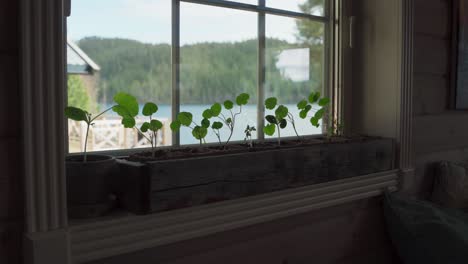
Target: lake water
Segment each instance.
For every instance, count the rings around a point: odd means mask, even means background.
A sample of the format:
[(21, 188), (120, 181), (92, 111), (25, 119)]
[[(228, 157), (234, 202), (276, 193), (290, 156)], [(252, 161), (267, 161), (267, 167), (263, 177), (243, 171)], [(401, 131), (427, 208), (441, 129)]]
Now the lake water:
[[(242, 107), (242, 112), (236, 119), (236, 126), (231, 141), (235, 141), (244, 140), (245, 135), (244, 131), (247, 125), (257, 127), (257, 105), (247, 105)], [(296, 106), (297, 105), (286, 105), (291, 113), (294, 115), (297, 130), (300, 135), (322, 134), (322, 127), (317, 128), (312, 126), (309, 121), (310, 117), (304, 120), (299, 118), (299, 111)], [(209, 108), (211, 105), (180, 105), (180, 112), (189, 112), (193, 114), (195, 123), (199, 124), (203, 118), (201, 117), (204, 110)], [(182, 127), (180, 133), (181, 144), (196, 144), (200, 142), (192, 136), (190, 128)], [(155, 115), (155, 118), (171, 120), (171, 105), (160, 105), (158, 111)], [(281, 137), (295, 136), (294, 130), (289, 123), (285, 129), (281, 130)], [(218, 139), (210, 128), (205, 142), (218, 142)], [(229, 128), (224, 127), (220, 130), (221, 134), (221, 141), (226, 141), (229, 136)], [(257, 133), (253, 131), (252, 138), (257, 139)], [(210, 122), (219, 121), (217, 118), (212, 118)], [(227, 116), (230, 112), (223, 110), (224, 115)], [(238, 107), (234, 107), (234, 112), (238, 112)], [(272, 111), (267, 110), (267, 114), (272, 114)], [(114, 116), (115, 114), (111, 113), (107, 116)], [(313, 115), (312, 111), (309, 115)], [(143, 115), (141, 118), (144, 119)]]

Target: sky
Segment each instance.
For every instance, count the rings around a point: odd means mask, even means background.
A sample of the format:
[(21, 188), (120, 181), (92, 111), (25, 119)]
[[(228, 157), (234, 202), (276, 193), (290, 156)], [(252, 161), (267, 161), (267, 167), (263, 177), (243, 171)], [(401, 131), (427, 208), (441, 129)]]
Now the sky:
[[(75, 41), (87, 36), (114, 37), (133, 39), (147, 43), (171, 43), (171, 0), (72, 0), (72, 13), (68, 20), (68, 37)], [(257, 13), (181, 2), (181, 45), (203, 42), (231, 42), (257, 38)], [(273, 37), (294, 42), (296, 32), (295, 19), (275, 16), (267, 15), (266, 20), (267, 37)], [(298, 11), (297, 5), (307, 0), (265, 0), (270, 7), (287, 9), (293, 11)], [(242, 0), (237, 2), (255, 4), (258, 0)]]

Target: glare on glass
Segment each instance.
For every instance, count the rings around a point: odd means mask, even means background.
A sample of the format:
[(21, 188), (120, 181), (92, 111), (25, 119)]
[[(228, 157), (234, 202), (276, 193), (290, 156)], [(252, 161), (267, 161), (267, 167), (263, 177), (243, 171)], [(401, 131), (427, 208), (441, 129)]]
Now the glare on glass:
[[(222, 113), (226, 119), (241, 111), (236, 117), (235, 130), (230, 141), (243, 140), (245, 136), (243, 132), (247, 125), (257, 126), (257, 108), (256, 103), (257, 99), (257, 17), (256, 13), (223, 8), (182, 2), (181, 7), (180, 35), (181, 47), (180, 84), (180, 111), (188, 111), (194, 114), (194, 122), (193, 127), (201, 123), (203, 111), (211, 106), (214, 102), (222, 103), (227, 100), (235, 102), (236, 96), (242, 93), (248, 93), (250, 97), (249, 104), (240, 108), (236, 105), (231, 111), (224, 109)], [(182, 127), (180, 137), (181, 144), (196, 144), (200, 142), (192, 136), (191, 128)], [(220, 131), (221, 141), (225, 142), (230, 137), (230, 131), (225, 125)], [(210, 128), (205, 142), (218, 142), (219, 140), (214, 131)], [(222, 121), (218, 118), (212, 118), (209, 122)]]
[[(297, 132), (301, 135), (322, 134), (322, 128), (315, 128), (309, 123), (310, 117), (303, 119), (299, 118), (299, 111), (296, 105), (301, 100), (306, 98), (313, 91), (323, 91), (324, 61), (324, 46), (323, 42), (324, 34), (324, 24), (304, 19), (296, 19), (271, 15), (266, 15), (266, 57), (265, 94), (266, 98), (271, 97), (277, 97), (279, 101), (278, 103), (287, 106), (294, 120)], [(296, 134), (290, 122), (287, 127), (281, 132), (282, 136), (295, 136)], [(266, 115), (272, 114), (274, 111), (267, 110)], [(311, 110), (310, 115), (312, 116), (314, 112)]]

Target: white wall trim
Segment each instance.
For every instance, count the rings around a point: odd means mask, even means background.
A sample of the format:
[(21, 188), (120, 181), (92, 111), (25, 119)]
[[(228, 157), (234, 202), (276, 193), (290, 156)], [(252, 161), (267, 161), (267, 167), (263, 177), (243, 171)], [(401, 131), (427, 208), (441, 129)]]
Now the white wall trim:
[(143, 216), (132, 216), (111, 220), (75, 226), (70, 227), (72, 259), (74, 263), (82, 263), (136, 251), (209, 235), (225, 231), (274, 220), (326, 207), (334, 206), (358, 200), (381, 195), (386, 190), (395, 191), (398, 184), (398, 170), (385, 172), (292, 189), (208, 205)]
[(402, 0), (401, 5), (401, 63), (401, 71), (400, 110), (400, 118), (399, 143), (399, 164), (401, 180), (401, 184), (400, 189), (405, 192), (414, 188), (415, 178), (414, 162), (413, 158), (414, 154), (413, 147), (413, 66), (413, 47), (414, 25), (414, 0)]
[(63, 115), (65, 92), (65, 28), (64, 8), (62, 0), (21, 0), (20, 5), (21, 70), (22, 128), (22, 160), (24, 181), (26, 230), (24, 247), (25, 253), (25, 263), (43, 264), (68, 263), (68, 245), (66, 197), (65, 182), (65, 167), (64, 163), (65, 153), (64, 138), (65, 124)]

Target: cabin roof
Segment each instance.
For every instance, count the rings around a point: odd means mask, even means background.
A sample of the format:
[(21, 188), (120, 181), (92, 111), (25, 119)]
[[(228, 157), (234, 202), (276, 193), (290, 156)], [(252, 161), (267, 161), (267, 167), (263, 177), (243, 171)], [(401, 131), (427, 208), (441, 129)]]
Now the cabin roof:
[(67, 40), (67, 74), (87, 74), (91, 75), (100, 70), (99, 65), (92, 60), (88, 55), (73, 42), (71, 40)]

